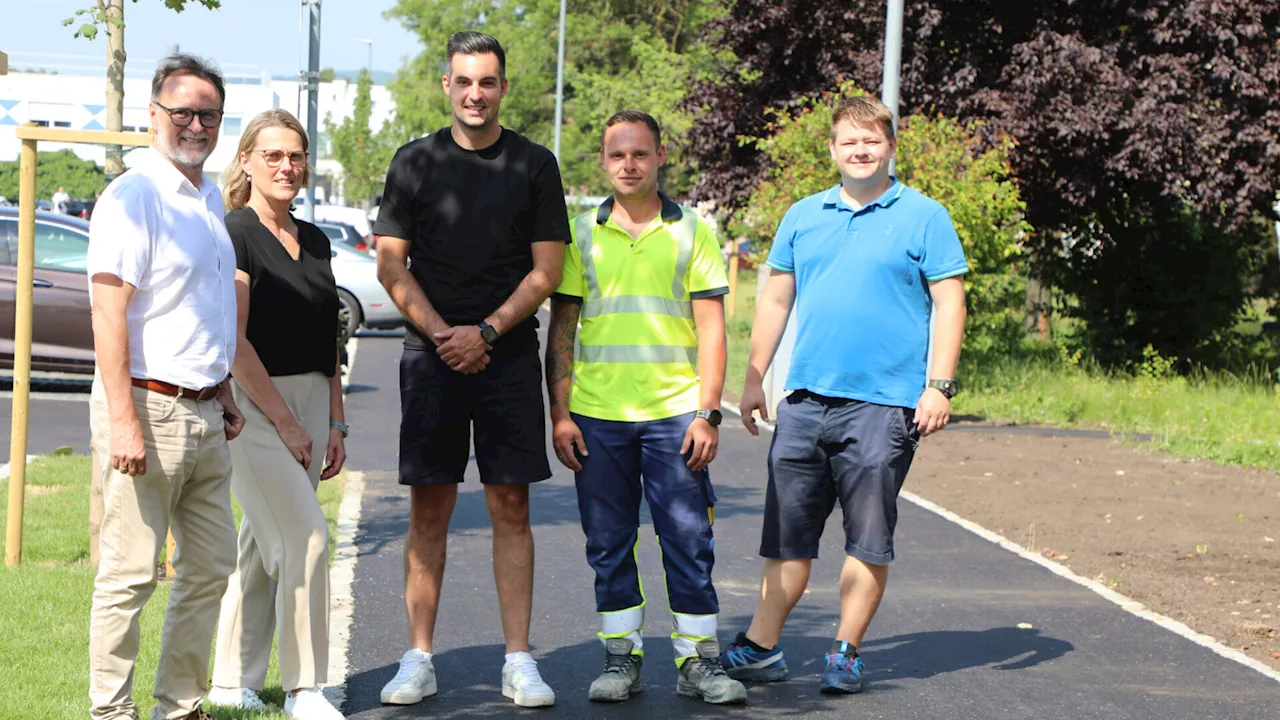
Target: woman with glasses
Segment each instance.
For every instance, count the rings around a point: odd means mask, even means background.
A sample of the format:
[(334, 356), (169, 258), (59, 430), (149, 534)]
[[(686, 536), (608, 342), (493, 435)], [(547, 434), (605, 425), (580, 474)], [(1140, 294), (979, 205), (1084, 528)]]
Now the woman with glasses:
[(270, 110), (255, 117), (243, 131), (238, 154), (225, 173), (226, 225), (235, 249), (239, 341), (232, 371), (234, 396), (245, 414), (245, 429), (231, 447), (233, 466), (232, 487), (243, 509), (237, 565), (222, 603), (210, 704), (253, 710), (266, 709), (258, 694), (264, 686), (274, 631), (278, 633), (278, 654), (287, 716), (321, 720), (343, 717), (320, 693), (328, 669), (328, 535), (326, 522), (315, 493), (319, 482), (336, 476), (345, 462), (343, 405), (337, 343), (338, 302), (328, 239), (320, 229), (291, 215), (292, 201), (309, 180), (308, 139), (298, 120), (284, 110)]

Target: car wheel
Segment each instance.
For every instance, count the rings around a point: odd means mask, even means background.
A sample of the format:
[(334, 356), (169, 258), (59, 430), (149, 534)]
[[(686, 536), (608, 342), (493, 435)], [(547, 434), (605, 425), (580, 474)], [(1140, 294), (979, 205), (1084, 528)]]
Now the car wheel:
[(363, 320), (361, 308), (356, 298), (346, 290), (338, 289), (337, 292), (340, 304), (339, 311), (340, 331), (348, 338), (352, 337), (360, 326)]

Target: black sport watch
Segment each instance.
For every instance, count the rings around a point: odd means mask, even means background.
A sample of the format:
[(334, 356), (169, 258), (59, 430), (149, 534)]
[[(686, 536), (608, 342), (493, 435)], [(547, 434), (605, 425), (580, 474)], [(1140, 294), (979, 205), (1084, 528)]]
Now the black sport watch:
[(702, 410), (697, 410), (696, 417), (706, 420), (710, 426), (717, 427), (722, 423), (722, 414), (720, 410), (716, 409)]
[(933, 379), (928, 382), (928, 387), (938, 389), (943, 393), (946, 398), (951, 399), (957, 394), (959, 389), (957, 381), (953, 379)]
[(488, 344), (493, 345), (499, 339), (499, 334), (496, 329), (485, 321), (481, 321), (478, 325), (480, 329), (481, 336)]

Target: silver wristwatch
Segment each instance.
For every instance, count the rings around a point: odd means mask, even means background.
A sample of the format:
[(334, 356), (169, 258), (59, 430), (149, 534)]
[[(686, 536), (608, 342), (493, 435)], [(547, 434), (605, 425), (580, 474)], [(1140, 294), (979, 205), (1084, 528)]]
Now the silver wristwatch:
[(344, 439), (348, 437), (350, 429), (348, 424), (336, 422), (331, 422), (329, 428), (340, 431)]

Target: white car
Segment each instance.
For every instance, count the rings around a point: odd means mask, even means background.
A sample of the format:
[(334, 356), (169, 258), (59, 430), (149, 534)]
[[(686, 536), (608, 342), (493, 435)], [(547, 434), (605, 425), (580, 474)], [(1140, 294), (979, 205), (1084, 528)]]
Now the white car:
[[(369, 218), (363, 210), (356, 208), (318, 203), (314, 209), (314, 221), (328, 221), (348, 224), (355, 228), (362, 237), (370, 239), (372, 228)], [(294, 214), (297, 218), (306, 219), (306, 202), (305, 197), (301, 196), (294, 200)]]
[(344, 337), (350, 337), (361, 327), (372, 329), (387, 329), (400, 327), (405, 323), (404, 318), (376, 277), (376, 260), (368, 254), (358, 251), (338, 242), (332, 242), (331, 247), (331, 265), (338, 291), (340, 305), (339, 316), (344, 325)]

